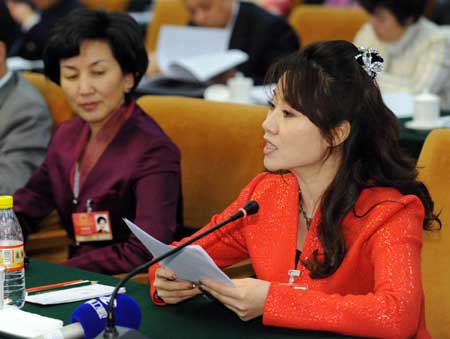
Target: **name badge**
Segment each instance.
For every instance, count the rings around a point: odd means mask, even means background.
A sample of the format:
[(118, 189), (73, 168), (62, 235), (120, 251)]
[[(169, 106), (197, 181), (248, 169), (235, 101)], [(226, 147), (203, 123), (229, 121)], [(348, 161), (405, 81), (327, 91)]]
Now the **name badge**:
[(75, 238), (77, 242), (104, 241), (112, 240), (112, 232), (111, 228), (109, 212), (107, 211), (94, 211), (96, 212), (76, 213), (72, 213), (72, 219), (74, 227)]

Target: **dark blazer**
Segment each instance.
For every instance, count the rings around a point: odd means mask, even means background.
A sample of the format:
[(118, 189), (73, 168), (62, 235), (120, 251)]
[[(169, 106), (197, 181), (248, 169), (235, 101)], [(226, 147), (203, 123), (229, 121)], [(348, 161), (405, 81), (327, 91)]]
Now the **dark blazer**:
[(51, 7), (41, 12), (41, 20), (28, 31), (22, 34), (22, 36), (18, 38), (9, 51), (9, 56), (19, 56), (29, 60), (41, 59), (47, 40), (52, 29), (58, 20), (59, 19), (65, 16), (75, 9), (85, 6), (80, 3), (79, 0), (61, 0)]
[(180, 204), (180, 155), (178, 150), (153, 119), (136, 106), (135, 110), (118, 132), (87, 177), (80, 191), (78, 203), (73, 203), (73, 195), (70, 184), (70, 172), (76, 162), (75, 149), (79, 134), (86, 123), (78, 117), (62, 124), (55, 133), (50, 144), (45, 161), (32, 176), (28, 183), (14, 195), (14, 207), (25, 233), (34, 231), (39, 221), (53, 210), (57, 210), (70, 238), (74, 240), (74, 234), (71, 216), (73, 212), (86, 212), (86, 200), (93, 199), (93, 211), (110, 211), (113, 241), (88, 242), (73, 246), (73, 258), (66, 262), (67, 265), (103, 273), (113, 274), (127, 272), (148, 260), (151, 256), (141, 243), (129, 230), (121, 218), (128, 218), (143, 228), (147, 232), (165, 243), (171, 242), (177, 227), (177, 214)]
[(254, 4), (245, 2), (241, 2), (229, 45), (229, 49), (239, 49), (246, 52), (249, 56), (249, 60), (236, 68), (245, 75), (254, 79), (256, 84), (260, 84), (263, 80), (266, 72), (270, 66), (281, 57), (292, 53), (296, 51), (300, 48), (300, 40), (294, 31), (284, 18), (272, 14)]

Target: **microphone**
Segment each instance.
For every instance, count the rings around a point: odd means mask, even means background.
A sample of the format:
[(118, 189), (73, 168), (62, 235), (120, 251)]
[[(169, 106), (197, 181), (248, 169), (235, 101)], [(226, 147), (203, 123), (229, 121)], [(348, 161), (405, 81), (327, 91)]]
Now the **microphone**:
[(124, 334), (117, 330), (116, 326), (115, 316), (113, 310), (113, 302), (120, 288), (130, 279), (134, 276), (146, 270), (151, 266), (168, 257), (178, 252), (182, 249), (231, 222), (243, 217), (246, 217), (257, 213), (259, 209), (259, 205), (256, 201), (250, 200), (234, 214), (222, 222), (201, 233), (182, 244), (173, 248), (165, 253), (135, 268), (120, 280), (115, 287), (111, 295), (107, 315), (106, 328), (97, 338), (111, 339), (120, 338), (131, 338), (135, 339), (144, 338), (148, 338), (136, 330), (131, 329), (126, 333)]
[[(38, 337), (38, 339), (52, 339), (56, 338), (73, 339), (93, 339), (105, 328), (106, 324), (107, 311), (110, 301), (109, 297), (101, 297), (90, 300), (82, 304), (75, 309), (71, 316), (71, 324), (47, 334)], [(119, 294), (116, 299), (114, 305), (115, 318), (117, 325), (123, 326), (122, 332), (130, 331), (128, 329), (137, 329), (140, 325), (142, 316), (139, 306), (135, 300), (126, 294)]]

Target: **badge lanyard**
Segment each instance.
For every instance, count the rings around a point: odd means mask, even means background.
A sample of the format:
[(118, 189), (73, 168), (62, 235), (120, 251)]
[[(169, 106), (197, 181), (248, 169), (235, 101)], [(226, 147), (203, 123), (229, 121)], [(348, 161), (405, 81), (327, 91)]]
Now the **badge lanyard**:
[(73, 204), (78, 204), (78, 200), (80, 187), (80, 178), (79, 165), (78, 161), (75, 165), (74, 175), (73, 186)]
[[(75, 205), (78, 204), (79, 193), (80, 189), (80, 178), (79, 163), (77, 162), (75, 166), (74, 176), (73, 187), (73, 202)], [(86, 209), (88, 213), (92, 212), (92, 199), (87, 199), (86, 204)]]

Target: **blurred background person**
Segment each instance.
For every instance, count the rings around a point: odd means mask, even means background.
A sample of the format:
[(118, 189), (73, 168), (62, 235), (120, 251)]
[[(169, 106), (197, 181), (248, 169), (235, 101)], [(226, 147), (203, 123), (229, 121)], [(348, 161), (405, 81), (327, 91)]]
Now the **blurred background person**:
[[(284, 18), (272, 14), (255, 4), (233, 0), (183, 0), (190, 15), (190, 25), (194, 26), (216, 28), (223, 28), (229, 31), (230, 37), (228, 45), (230, 49), (237, 49), (246, 52), (249, 57), (248, 61), (240, 65), (234, 70), (229, 71), (217, 79), (220, 82), (224, 82), (235, 74), (236, 70), (253, 79), (257, 85), (261, 83), (269, 66), (281, 57), (300, 49), (299, 38)], [(159, 70), (155, 56), (151, 54), (148, 75), (157, 74)]]
[(52, 119), (45, 101), (38, 91), (19, 74), (8, 70), (6, 64), (7, 51), (14, 37), (10, 35), (9, 29), (11, 22), (4, 3), (0, 3), (0, 195), (10, 195), (25, 184), (33, 172), (41, 163), (45, 156), (51, 133)]
[(284, 16), (288, 16), (293, 6), (292, 1), (290, 0), (261, 0), (259, 3), (261, 7), (270, 12), (274, 14)]
[(385, 61), (384, 70), (378, 81), (382, 91), (389, 92), (408, 92), (414, 94), (418, 94), (425, 91), (438, 95), (441, 99), (441, 109), (450, 110), (450, 39), (442, 32), (440, 27), (423, 16), (426, 0), (358, 0), (359, 4), (366, 10), (369, 16), (369, 22), (362, 27), (355, 37), (355, 44), (359, 46), (370, 46), (378, 50)]
[[(147, 54), (139, 27), (129, 15), (122, 13), (108, 13), (86, 9), (78, 9), (59, 21), (49, 39), (44, 58), (46, 76), (60, 85), (72, 109), (79, 116), (60, 125), (53, 136), (45, 161), (34, 173), (26, 185), (14, 195), (15, 209), (25, 234), (35, 231), (40, 220), (56, 209), (63, 225), (72, 241), (68, 260), (64, 264), (102, 273), (113, 274), (127, 272), (149, 259), (149, 254), (143, 245), (129, 230), (121, 218), (128, 218), (161, 241), (171, 242), (180, 219), (180, 155), (177, 148), (151, 117), (146, 114), (131, 98), (131, 94), (147, 68), (148, 63)], [(112, 240), (98, 237), (95, 227), (95, 215), (109, 216), (108, 223), (112, 232)], [(86, 225), (92, 232), (85, 234)]]
[(46, 43), (51, 30), (54, 26), (57, 20), (65, 16), (75, 9), (84, 6), (77, 0), (1, 0), (6, 2), (11, 15), (20, 27), (22, 34), (11, 47), (10, 56), (19, 56), (26, 59), (32, 60), (41, 59), (44, 47)]
[(450, 25), (450, 0), (436, 0), (432, 12), (431, 16), (431, 20), (433, 21), (439, 25)]

